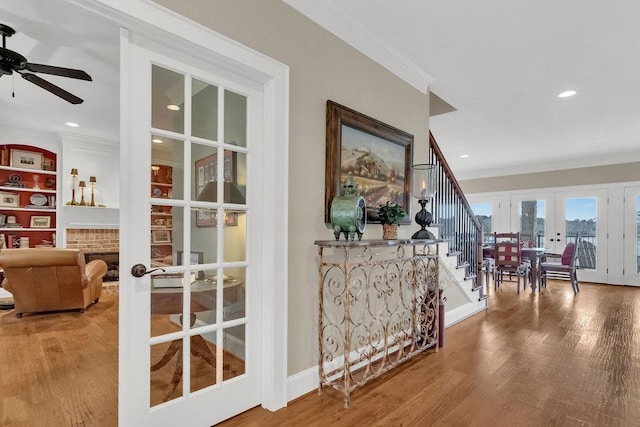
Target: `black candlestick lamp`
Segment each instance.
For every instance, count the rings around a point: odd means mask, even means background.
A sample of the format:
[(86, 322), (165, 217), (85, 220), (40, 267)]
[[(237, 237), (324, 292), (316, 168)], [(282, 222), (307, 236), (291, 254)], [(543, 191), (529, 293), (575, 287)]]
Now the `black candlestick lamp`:
[(413, 172), (413, 195), (418, 199), (421, 209), (415, 216), (416, 223), (422, 228), (412, 235), (412, 239), (435, 239), (435, 236), (425, 228), (429, 227), (432, 221), (432, 214), (425, 209), (427, 202), (433, 198), (436, 192), (436, 166), (432, 164), (417, 164), (412, 166)]

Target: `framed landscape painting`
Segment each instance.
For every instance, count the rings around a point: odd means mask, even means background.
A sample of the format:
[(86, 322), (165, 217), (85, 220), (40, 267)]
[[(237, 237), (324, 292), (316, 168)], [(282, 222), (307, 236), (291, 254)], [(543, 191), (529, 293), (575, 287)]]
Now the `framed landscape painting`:
[(333, 198), (341, 194), (341, 185), (350, 171), (358, 185), (358, 192), (365, 200), (368, 223), (380, 223), (377, 212), (379, 206), (388, 202), (400, 204), (408, 214), (401, 220), (399, 224), (411, 224), (410, 184), (412, 159), (413, 135), (405, 132), (329, 100), (327, 104), (325, 199), (325, 222), (330, 223), (330, 209)]

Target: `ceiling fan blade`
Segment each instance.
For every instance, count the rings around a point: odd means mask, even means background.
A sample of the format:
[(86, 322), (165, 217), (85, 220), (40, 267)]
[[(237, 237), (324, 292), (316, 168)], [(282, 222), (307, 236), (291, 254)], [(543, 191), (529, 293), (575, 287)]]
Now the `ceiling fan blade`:
[(83, 102), (83, 99), (80, 98), (53, 84), (35, 75), (27, 73), (22, 73), (22, 78), (30, 82), (35, 84), (59, 97), (60, 97), (72, 104), (79, 104)]
[(82, 70), (59, 67), (41, 64), (27, 63), (24, 68), (29, 71), (34, 72), (54, 75), (83, 80), (92, 81), (92, 77)]

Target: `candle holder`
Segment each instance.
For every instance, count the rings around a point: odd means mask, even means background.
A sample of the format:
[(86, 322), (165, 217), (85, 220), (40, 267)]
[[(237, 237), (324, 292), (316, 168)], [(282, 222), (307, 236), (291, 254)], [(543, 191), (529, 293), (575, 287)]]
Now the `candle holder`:
[(412, 239), (435, 239), (435, 236), (426, 228), (430, 226), (432, 222), (432, 214), (426, 210), (426, 203), (435, 196), (437, 185), (436, 166), (432, 164), (417, 164), (412, 166), (413, 174), (413, 194), (417, 199), (421, 207), (420, 211), (416, 213), (415, 220), (417, 224), (422, 228), (412, 235)]
[(91, 200), (89, 206), (95, 207), (94, 193), (95, 191), (96, 177), (91, 175), (89, 180), (91, 185)]
[(87, 205), (84, 198), (84, 190), (86, 186), (86, 185), (85, 181), (80, 181), (79, 183), (79, 187), (81, 190), (81, 200), (79, 204), (81, 206), (85, 206)]
[(76, 168), (72, 168), (74, 169), (71, 169), (72, 183), (72, 194), (71, 205), (76, 205), (77, 203), (75, 199), (75, 182), (78, 174), (78, 170)]

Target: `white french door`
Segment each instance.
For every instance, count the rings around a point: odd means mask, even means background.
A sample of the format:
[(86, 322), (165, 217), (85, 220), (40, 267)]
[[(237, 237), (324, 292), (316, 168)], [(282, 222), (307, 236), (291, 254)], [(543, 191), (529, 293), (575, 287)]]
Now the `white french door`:
[(595, 247), (596, 260), (582, 259), (582, 252), (578, 252), (578, 264), (582, 263), (578, 274), (579, 280), (598, 283), (608, 283), (607, 260), (608, 256), (607, 207), (607, 189), (571, 191), (556, 193), (556, 235), (565, 236), (564, 240), (568, 240), (578, 232), (581, 233), (583, 245)]
[(511, 224), (508, 231), (518, 231), (530, 234), (535, 247), (543, 247), (554, 253), (560, 251), (564, 248), (563, 239), (556, 235), (555, 224), (555, 196), (551, 193), (532, 193), (523, 195), (513, 195), (511, 198), (510, 210)]
[(511, 229), (527, 233), (532, 233), (535, 245), (547, 248), (552, 253), (562, 253), (566, 245), (572, 241), (577, 232), (581, 232), (584, 243), (595, 246), (596, 257), (595, 264), (581, 269), (579, 273), (579, 279), (583, 281), (602, 283), (608, 283), (607, 262), (608, 243), (607, 238), (607, 190), (601, 189), (588, 190), (564, 191), (545, 193), (537, 193), (514, 195), (511, 199)]
[(261, 403), (264, 393), (262, 365), (263, 354), (263, 276), (260, 271), (264, 248), (260, 214), (261, 196), (249, 183), (262, 174), (261, 162), (264, 146), (256, 139), (264, 133), (263, 94), (260, 87), (197, 59), (188, 52), (179, 52), (138, 37), (122, 34), (123, 109), (121, 233), (119, 418), (121, 425), (199, 426), (211, 425)]
[(624, 274), (624, 285), (640, 286), (640, 187), (628, 187), (624, 189), (624, 264), (623, 268)]

